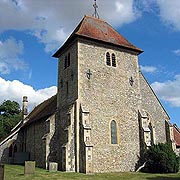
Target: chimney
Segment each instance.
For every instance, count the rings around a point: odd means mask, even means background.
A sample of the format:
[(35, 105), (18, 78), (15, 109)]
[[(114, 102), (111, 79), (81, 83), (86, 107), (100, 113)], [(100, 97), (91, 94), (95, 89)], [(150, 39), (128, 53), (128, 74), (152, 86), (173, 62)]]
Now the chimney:
[(28, 113), (28, 102), (27, 98), (28, 100), (27, 96), (23, 96), (23, 105), (22, 110), (23, 120), (27, 117)]

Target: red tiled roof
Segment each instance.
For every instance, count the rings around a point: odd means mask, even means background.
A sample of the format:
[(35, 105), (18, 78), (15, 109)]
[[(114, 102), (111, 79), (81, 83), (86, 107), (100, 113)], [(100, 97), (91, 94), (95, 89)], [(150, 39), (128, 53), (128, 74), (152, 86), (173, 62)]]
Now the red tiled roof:
[(98, 41), (100, 41), (114, 45), (137, 52), (139, 54), (143, 52), (142, 50), (138, 48), (133, 45), (126, 39), (114, 29), (106, 22), (100, 19), (95, 18), (90, 16), (85, 16), (68, 39), (64, 44), (53, 56), (54, 57), (58, 57), (61, 52), (70, 42), (76, 36), (82, 37), (95, 40)]
[(178, 125), (173, 125), (174, 141), (175, 139), (176, 146), (180, 146), (180, 129), (176, 126)]

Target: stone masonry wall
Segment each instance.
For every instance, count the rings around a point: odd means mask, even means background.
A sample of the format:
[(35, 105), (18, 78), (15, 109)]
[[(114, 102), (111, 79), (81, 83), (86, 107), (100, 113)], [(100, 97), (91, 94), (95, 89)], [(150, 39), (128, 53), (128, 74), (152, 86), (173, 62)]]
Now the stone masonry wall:
[[(134, 170), (139, 154), (139, 134), (138, 113), (139, 99), (140, 97), (139, 92), (140, 92), (139, 88), (138, 59), (137, 55), (125, 51), (108, 45), (104, 45), (88, 41), (80, 40), (78, 44), (79, 81), (78, 85), (79, 89), (79, 102), (89, 110), (90, 116), (91, 135), (91, 139), (93, 146), (93, 168), (95, 172), (105, 172), (128, 171)], [(110, 124), (112, 120), (115, 120), (117, 124), (118, 144), (111, 144)], [(106, 52), (113, 53), (116, 55), (117, 67), (107, 66), (106, 63)], [(88, 79), (86, 74), (89, 68), (92, 74), (90, 79)], [(132, 76), (134, 82), (132, 86), (130, 84), (128, 79)]]
[(11, 144), (17, 140), (18, 134), (18, 133), (15, 134), (9, 137), (3, 142), (1, 142), (0, 147), (0, 164), (3, 163), (8, 163), (6, 164), (10, 163), (13, 163), (13, 157), (9, 157), (9, 148)]
[[(57, 102), (58, 110), (57, 118), (58, 140), (58, 154), (59, 154), (58, 158), (60, 170), (69, 171), (74, 171), (77, 167), (77, 165), (75, 165), (75, 160), (77, 163), (76, 157), (77, 159), (77, 155), (75, 155), (76, 151), (76, 136), (77, 128), (76, 130), (77, 124), (75, 123), (77, 123), (75, 115), (76, 107), (75, 108), (76, 101), (78, 97), (78, 73), (77, 54), (78, 50), (77, 49), (77, 43), (73, 42), (68, 49), (63, 52), (59, 58), (58, 71), (58, 104)], [(66, 56), (68, 60), (68, 56), (70, 56), (70, 62), (69, 66), (65, 68), (65, 62)]]
[(26, 146), (25, 150), (30, 153), (30, 160), (35, 160), (36, 162), (36, 166), (46, 168), (46, 162), (45, 164), (46, 154), (46, 147), (45, 140), (42, 139), (43, 137), (46, 133), (46, 127), (45, 120), (43, 120), (32, 124), (33, 125), (28, 126), (25, 130), (26, 135), (26, 139), (25, 146)]
[[(78, 82), (77, 84), (78, 78), (77, 73), (77, 43), (75, 43), (71, 45), (69, 49), (64, 52), (59, 58), (58, 65), (58, 104), (59, 109), (61, 109), (66, 106), (68, 106), (78, 98), (78, 92), (77, 88)], [(70, 54), (70, 66), (66, 68), (65, 67), (65, 57), (68, 57), (68, 54)], [(67, 92), (67, 81), (68, 83), (68, 95)]]
[(166, 134), (165, 121), (169, 121), (169, 118), (167, 114), (160, 103), (153, 91), (150, 87), (142, 74), (140, 72), (140, 80), (141, 96), (142, 104), (141, 108), (145, 110), (150, 116), (151, 120), (153, 123), (155, 127), (155, 135), (154, 133), (155, 139), (155, 143), (162, 142), (162, 143), (166, 142)]

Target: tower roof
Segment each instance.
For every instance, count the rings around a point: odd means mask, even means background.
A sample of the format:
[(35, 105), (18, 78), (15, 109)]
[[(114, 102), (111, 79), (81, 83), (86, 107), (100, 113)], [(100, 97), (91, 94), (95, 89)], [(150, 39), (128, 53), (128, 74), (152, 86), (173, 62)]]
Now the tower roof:
[(76, 37), (80, 37), (93, 40), (102, 42), (117, 46), (126, 49), (136, 52), (139, 54), (143, 52), (143, 51), (132, 44), (120, 34), (110, 25), (106, 22), (100, 19), (89, 16), (86, 15), (79, 24), (63, 45), (64, 46), (61, 46), (53, 56), (54, 57), (58, 57), (61, 52), (65, 48), (66, 48), (71, 41)]

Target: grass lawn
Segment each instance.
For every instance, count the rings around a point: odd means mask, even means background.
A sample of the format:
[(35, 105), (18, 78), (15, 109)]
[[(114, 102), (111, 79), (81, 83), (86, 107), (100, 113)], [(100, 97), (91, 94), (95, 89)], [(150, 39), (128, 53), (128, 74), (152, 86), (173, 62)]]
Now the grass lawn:
[(37, 167), (34, 175), (24, 175), (24, 168), (23, 166), (11, 165), (5, 165), (5, 180), (75, 180), (73, 179), (78, 180), (125, 180), (129, 179), (136, 180), (180, 180), (180, 172), (176, 174), (157, 174), (137, 173), (133, 172), (117, 173), (109, 173), (95, 174), (89, 175), (78, 173), (71, 173), (61, 172), (51, 173), (46, 170), (38, 168)]

